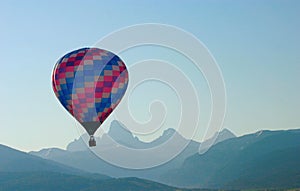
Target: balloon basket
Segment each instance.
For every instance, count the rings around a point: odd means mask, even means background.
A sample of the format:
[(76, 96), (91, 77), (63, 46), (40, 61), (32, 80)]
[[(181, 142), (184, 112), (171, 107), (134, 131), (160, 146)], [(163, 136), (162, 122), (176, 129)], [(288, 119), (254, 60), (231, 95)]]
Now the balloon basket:
[(96, 142), (94, 138), (94, 136), (90, 136), (89, 145), (89, 147), (93, 147), (96, 146)]

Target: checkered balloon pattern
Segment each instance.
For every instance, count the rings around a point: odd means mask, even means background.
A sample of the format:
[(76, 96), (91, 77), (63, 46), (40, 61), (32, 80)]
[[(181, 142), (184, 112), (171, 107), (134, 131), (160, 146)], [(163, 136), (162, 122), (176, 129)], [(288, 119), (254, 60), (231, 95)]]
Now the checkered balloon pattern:
[(53, 89), (57, 97), (65, 109), (81, 123), (90, 122), (97, 122), (102, 124), (104, 121), (116, 107), (125, 93), (128, 83), (128, 72), (124, 63), (118, 56), (108, 51), (96, 48), (83, 48), (71, 52), (65, 55), (60, 59), (58, 61), (55, 66), (52, 77), (52, 81)]

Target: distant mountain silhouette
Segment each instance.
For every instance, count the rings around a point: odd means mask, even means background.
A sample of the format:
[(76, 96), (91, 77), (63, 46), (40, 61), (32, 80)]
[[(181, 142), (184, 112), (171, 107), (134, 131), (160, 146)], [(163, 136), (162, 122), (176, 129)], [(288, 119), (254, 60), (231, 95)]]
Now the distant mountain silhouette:
[(290, 130), (286, 131), (262, 131), (240, 137), (234, 138), (218, 143), (205, 153), (201, 155), (196, 154), (188, 158), (180, 168), (170, 171), (161, 177), (165, 183), (176, 186), (183, 187), (200, 187), (211, 188), (234, 189), (281, 188), (289, 188), (300, 187), (300, 130)]
[[(171, 128), (164, 131), (162, 135), (158, 138), (151, 142), (147, 143), (141, 141), (130, 132), (124, 125), (119, 122), (115, 120), (113, 122), (112, 120), (108, 133), (103, 135), (102, 138), (96, 138), (97, 140), (97, 144), (102, 146), (103, 147), (111, 147), (111, 145), (107, 145), (108, 141), (107, 140), (108, 135), (110, 137), (116, 142), (122, 145), (132, 148), (138, 149), (142, 149), (151, 148), (159, 145), (165, 142), (172, 136), (175, 134), (180, 139), (185, 139), (173, 129)], [(72, 152), (76, 151), (80, 151), (87, 150), (88, 148), (86, 144), (83, 140), (83, 138), (78, 138), (80, 139), (76, 139), (67, 146), (67, 150)], [(87, 140), (89, 135), (85, 134), (81, 136), (83, 136), (85, 140)]]
[[(0, 144), (0, 191), (15, 191), (19, 190), (32, 191), (51, 191), (55, 190), (70, 191), (120, 191), (118, 190), (127, 191), (177, 191), (181, 190), (190, 191), (195, 191), (201, 189), (181, 189), (146, 180), (135, 178), (129, 178), (115, 179), (104, 175), (87, 173), (61, 164), (35, 156), (19, 151)], [(41, 152), (45, 156), (54, 155), (58, 158), (65, 151), (57, 149), (48, 149)]]
[[(182, 139), (186, 139), (180, 135), (175, 129), (171, 128), (165, 130), (161, 136), (151, 142), (147, 143), (141, 141), (136, 137), (134, 137), (132, 133), (122, 124), (115, 120), (112, 122), (108, 133), (103, 135), (101, 139), (97, 137), (97, 143), (104, 147), (106, 146), (110, 147), (105, 140), (106, 140), (108, 135), (110, 137), (115, 141), (120, 144), (132, 148), (141, 149), (152, 148), (161, 144), (167, 141), (170, 137), (174, 136), (181, 140)], [(233, 133), (227, 129), (225, 129), (220, 132), (215, 133), (214, 136), (207, 140), (202, 143), (202, 148), (207, 148), (219, 142), (236, 137)], [(81, 137), (80, 139), (76, 139), (67, 146), (67, 150), (72, 152), (77, 151), (81, 151), (89, 149), (86, 144)], [(198, 147), (200, 143), (192, 140), (191, 142)], [(84, 134), (83, 136), (86, 141), (88, 138), (88, 134)], [(192, 154), (197, 153), (194, 150)]]
[[(68, 174), (77, 175), (88, 175), (91, 174), (87, 172), (79, 169), (64, 165), (63, 164), (48, 160), (42, 159), (42, 158), (25, 153), (0, 144), (0, 172), (38, 172), (42, 171), (47, 172), (52, 172)], [(102, 175), (100, 175), (106, 179), (110, 177)], [(56, 150), (55, 154), (57, 157), (58, 150)]]
[(218, 143), (228, 139), (234, 138), (236, 137), (232, 132), (227, 129), (223, 129), (221, 132), (217, 132), (210, 138), (202, 143), (200, 148), (199, 151), (200, 154), (204, 153), (212, 146)]
[(122, 145), (127, 146), (133, 148), (143, 148), (144, 146), (145, 145), (141, 142), (140, 142), (138, 138), (133, 136), (131, 132), (125, 126), (119, 122), (115, 120), (111, 122), (110, 128), (108, 134), (104, 134), (104, 136), (106, 136), (108, 135), (113, 138), (113, 140)]
[[(98, 158), (89, 149), (83, 150), (77, 149), (73, 146), (73, 151), (69, 150), (43, 150), (34, 154), (65, 164), (92, 172), (101, 172), (116, 177), (137, 177), (152, 180), (177, 187), (192, 187), (218, 189), (251, 189), (280, 188), (280, 189), (300, 187), (300, 130), (276, 131), (262, 131), (252, 134), (236, 137), (229, 131), (224, 130), (213, 137), (201, 146), (209, 145), (215, 143), (207, 152), (198, 154), (199, 143), (191, 141), (184, 151), (172, 160), (163, 165), (149, 169), (143, 170), (131, 170), (115, 167)], [(143, 148), (163, 142), (173, 135), (183, 138), (182, 136), (172, 129), (168, 130), (160, 137), (156, 140), (150, 143), (143, 143), (133, 136), (120, 124), (116, 121), (113, 125), (113, 129), (109, 131), (111, 138), (117, 132), (122, 132), (118, 137), (114, 137), (118, 143), (120, 141), (129, 146), (135, 144), (136, 147)], [(123, 136), (123, 129), (126, 133)], [(70, 145), (80, 140), (80, 139), (70, 144)], [(208, 142), (213, 140), (215, 142)]]
[[(148, 179), (155, 181), (161, 181), (159, 176), (171, 170), (179, 167), (183, 164), (184, 160), (198, 152), (200, 143), (194, 141), (190, 141), (186, 148), (172, 160), (167, 163), (160, 166), (144, 170), (131, 170), (117, 167), (109, 164), (96, 156), (88, 148), (85, 142), (80, 138), (68, 144), (67, 150), (48, 149), (37, 152), (30, 152), (31, 154), (39, 156), (43, 158), (53, 160), (60, 163), (95, 173), (102, 173), (114, 177), (136, 177)], [(104, 134), (101, 139), (97, 137), (97, 145), (104, 149), (108, 149), (113, 146), (107, 143), (107, 136), (112, 137), (117, 142), (121, 144), (132, 148), (143, 149), (157, 146), (167, 141), (173, 135), (178, 141), (185, 140), (182, 136), (173, 129), (166, 129), (161, 136), (155, 140), (149, 143), (142, 142), (136, 137), (134, 137), (126, 127), (117, 121), (112, 121), (108, 134)], [(219, 134), (218, 140), (224, 140), (233, 136), (235, 136), (230, 131), (226, 130)]]

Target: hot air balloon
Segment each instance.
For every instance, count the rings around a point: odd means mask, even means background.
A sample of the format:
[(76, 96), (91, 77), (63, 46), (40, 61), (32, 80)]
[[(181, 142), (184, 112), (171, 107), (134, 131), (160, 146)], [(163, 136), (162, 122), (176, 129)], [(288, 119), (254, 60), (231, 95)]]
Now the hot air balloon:
[(97, 48), (82, 48), (68, 53), (58, 60), (54, 68), (52, 75), (52, 84), (55, 95), (63, 106), (85, 129), (90, 136), (89, 145), (91, 147), (96, 145), (94, 134), (101, 125), (117, 106), (125, 93), (128, 83), (128, 71), (123, 61), (115, 54), (109, 51)]

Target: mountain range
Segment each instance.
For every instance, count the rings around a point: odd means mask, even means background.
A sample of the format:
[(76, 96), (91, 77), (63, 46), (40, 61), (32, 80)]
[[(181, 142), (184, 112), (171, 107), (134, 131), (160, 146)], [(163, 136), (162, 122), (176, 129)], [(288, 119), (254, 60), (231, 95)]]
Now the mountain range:
[[(47, 171), (61, 173), (71, 174), (76, 175), (83, 174), (87, 173), (87, 172), (68, 166), (66, 166), (60, 163), (54, 162), (56, 161), (46, 160), (44, 159), (36, 156), (30, 155), (24, 152), (19, 151), (8, 147), (4, 145), (0, 145), (0, 172), (32, 172)], [(103, 179), (108, 177), (103, 175)]]
[[(46, 170), (53, 174), (57, 173), (66, 178), (65, 182), (78, 179), (88, 179), (89, 185), (83, 185), (82, 188), (96, 189), (95, 185), (118, 185), (119, 183), (129, 190), (175, 190), (178, 188), (198, 188), (235, 190), (246, 189), (281, 189), (300, 188), (300, 130), (261, 131), (251, 134), (235, 137), (230, 131), (225, 129), (205, 142), (199, 143), (195, 141), (191, 141), (183, 152), (167, 163), (163, 165), (148, 169), (140, 170), (133, 170), (116, 167), (102, 160), (92, 153), (87, 147), (82, 138), (75, 140), (67, 146), (67, 150), (52, 148), (39, 151), (15, 155), (16, 150), (12, 153), (4, 151), (0, 149), (0, 156), (15, 156), (22, 159), (15, 164), (11, 163), (12, 159), (0, 160), (1, 167), (0, 172), (5, 174), (6, 180), (11, 176), (11, 172), (16, 171), (17, 175), (21, 179), (18, 183), (23, 181), (22, 173), (42, 173)], [(168, 129), (155, 141), (148, 143), (141, 142), (138, 138), (133, 136), (123, 125), (116, 121), (111, 124), (111, 128), (108, 133), (97, 139), (97, 143), (104, 147), (108, 148), (113, 145), (105, 144), (105, 139), (108, 135), (121, 144), (136, 148), (148, 148), (162, 143), (172, 136), (175, 136), (180, 139), (185, 139), (179, 133), (172, 129)], [(31, 163), (22, 162), (23, 159), (29, 160), (33, 159), (39, 161)], [(17, 167), (18, 163), (24, 170), (15, 171), (12, 167)], [(31, 165), (38, 170), (33, 172), (28, 171)], [(3, 180), (2, 175), (0, 177), (0, 185)], [(210, 148), (205, 146), (213, 144)], [(199, 151), (199, 146), (204, 150)], [(24, 168), (22, 164), (28, 164)], [(152, 183), (155, 187), (150, 187)], [(42, 167), (42, 164), (48, 164)], [(41, 168), (42, 172), (37, 169)], [(35, 174), (29, 176), (37, 176)]]
[(226, 140), (215, 145), (203, 154), (196, 154), (188, 158), (179, 168), (172, 170), (161, 176), (162, 181), (170, 185), (182, 187), (196, 187), (221, 189), (242, 189), (285, 188), (300, 188), (300, 130), (287, 130), (285, 131), (260, 131), (256, 133)]
[(181, 189), (146, 180), (135, 178), (113, 178), (103, 175), (90, 173), (61, 164), (53, 161), (40, 158), (11, 148), (4, 145), (0, 145), (0, 191), (16, 191), (20, 190), (31, 191), (51, 191), (55, 190), (70, 191), (126, 191), (143, 191), (147, 190), (152, 191), (196, 191), (201, 189)]
[[(57, 148), (46, 149), (36, 152), (30, 152), (30, 154), (38, 156), (47, 159), (94, 173), (100, 173), (115, 177), (135, 177), (147, 179), (164, 183), (159, 176), (166, 173), (170, 170), (181, 166), (186, 159), (194, 154), (198, 153), (200, 144), (198, 142), (191, 140), (185, 149), (177, 156), (167, 163), (150, 169), (134, 170), (121, 168), (110, 164), (98, 157), (88, 149), (82, 138), (75, 140), (68, 145), (66, 150), (57, 149)], [(152, 142), (146, 143), (141, 141), (136, 137), (134, 137), (126, 127), (117, 121), (112, 121), (109, 132), (100, 138), (97, 138), (97, 145), (105, 150), (114, 146), (113, 144), (109, 144), (107, 137), (109, 136), (120, 144), (133, 148), (142, 149), (151, 148), (159, 145), (167, 141), (172, 135), (180, 143), (186, 139), (173, 129), (166, 129), (161, 136)], [(229, 130), (225, 129), (221, 133), (214, 135), (213, 139), (217, 142), (236, 137)], [(134, 160), (134, 156), (132, 156), (129, 160)]]

